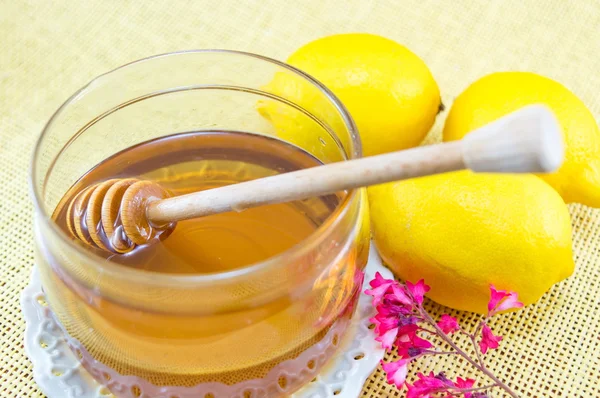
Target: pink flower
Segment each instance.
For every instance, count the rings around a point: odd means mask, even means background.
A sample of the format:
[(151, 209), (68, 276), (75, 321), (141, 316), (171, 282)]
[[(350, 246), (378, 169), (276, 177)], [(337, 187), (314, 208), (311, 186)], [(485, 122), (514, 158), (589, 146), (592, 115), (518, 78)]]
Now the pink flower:
[(373, 306), (378, 306), (381, 302), (384, 296), (392, 285), (397, 284), (396, 280), (391, 280), (383, 278), (381, 274), (377, 272), (374, 279), (370, 281), (370, 286), (373, 288), (365, 290), (365, 294), (373, 296)]
[[(406, 398), (448, 398), (461, 396), (465, 398), (489, 398), (482, 388), (473, 388), (476, 380), (458, 377), (455, 381), (448, 379), (443, 372), (436, 375), (432, 372), (427, 375), (419, 373), (416, 380), (412, 385), (407, 382), (408, 364), (414, 359), (428, 355), (449, 353), (436, 351), (432, 342), (426, 339), (431, 336), (418, 333), (426, 330), (433, 335), (448, 341), (449, 335), (458, 332), (464, 333), (456, 318), (446, 314), (441, 315), (434, 330), (424, 329), (431, 321), (431, 316), (422, 305), (425, 294), (431, 289), (423, 280), (413, 283), (402, 284), (392, 279), (386, 279), (378, 272), (365, 293), (372, 296), (376, 314), (370, 320), (375, 326), (376, 341), (380, 342), (383, 348), (389, 351), (395, 346), (400, 359), (389, 363), (381, 362), (387, 381), (400, 389), (405, 385), (408, 389)], [(494, 285), (490, 285), (490, 299), (488, 305), (488, 318), (499, 312), (522, 307), (523, 303), (519, 302), (517, 293), (496, 289)], [(489, 349), (497, 349), (503, 336), (495, 336), (484, 319), (477, 330), (481, 327), (481, 337), (477, 341), (470, 335), (476, 352), (485, 354)], [(471, 361), (471, 356), (465, 351), (455, 347), (455, 353)], [(511, 390), (500, 383), (493, 386), (501, 388), (514, 395)]]
[(414, 333), (407, 335), (412, 346), (413, 347), (421, 349), (428, 349), (433, 347), (433, 344), (427, 340), (422, 338), (415, 333)]
[(396, 324), (392, 328), (386, 319), (386, 324), (379, 323), (375, 328), (379, 328), (378, 335), (375, 340), (381, 343), (382, 347), (387, 350), (391, 349), (398, 336), (406, 333), (406, 328), (414, 325), (403, 326), (401, 327), (396, 318), (395, 320)]
[(498, 348), (499, 343), (502, 339), (502, 336), (495, 336), (487, 325), (484, 325), (482, 331), (482, 339), (479, 344), (482, 353), (485, 354), (488, 349), (494, 349)]
[[(454, 383), (457, 388), (463, 389), (467, 389), (467, 390), (472, 388), (476, 380), (472, 379), (463, 379), (460, 377), (458, 377), (456, 382)], [(471, 398), (472, 394), (473, 393), (467, 392), (463, 392), (465, 398)]]
[(412, 296), (415, 302), (422, 305), (424, 295), (430, 290), (429, 286), (425, 284), (423, 278), (416, 283), (417, 284), (413, 284), (407, 280), (406, 285), (408, 290)]
[(370, 322), (376, 325), (375, 326), (374, 331), (377, 335), (381, 335), (392, 329), (409, 325), (415, 325), (420, 319), (412, 315), (390, 314), (387, 308), (378, 308), (380, 312), (374, 317), (370, 318)]
[(411, 299), (409, 297), (405, 292), (405, 290), (401, 288), (399, 284), (395, 284), (391, 286), (392, 290), (392, 294), (390, 294), (386, 295), (386, 299), (388, 299), (399, 304), (404, 304), (404, 305), (412, 307), (413, 304)]
[(495, 286), (492, 284), (490, 284), (490, 293), (491, 291), (490, 299), (488, 303), (488, 313), (492, 312), (499, 304), (503, 299), (509, 296), (509, 293), (503, 290), (496, 290)]
[(409, 325), (405, 325), (400, 329), (399, 333), (399, 337), (400, 337), (404, 338), (405, 336), (410, 339), (411, 336), (415, 334), (419, 330), (419, 326), (415, 324), (407, 324)]
[(412, 315), (412, 311), (400, 306), (382, 304), (377, 307), (378, 313), (369, 320), (375, 325), (374, 331), (377, 336), (375, 340), (381, 343), (384, 349), (391, 349), (399, 334), (407, 333), (412, 329), (407, 329), (408, 327), (417, 329), (416, 323), (420, 319)]
[(370, 318), (370, 322), (374, 323), (375, 327), (374, 331), (377, 335), (381, 335), (392, 329), (399, 327), (398, 319), (397, 316), (389, 316), (383, 313), (379, 313), (374, 317)]
[(494, 285), (490, 285), (490, 289), (491, 295), (490, 299), (488, 303), (488, 316), (492, 316), (502, 311), (510, 309), (514, 309), (523, 307), (523, 303), (518, 301), (518, 296), (516, 292), (510, 292), (503, 290), (497, 290)]
[(394, 316), (392, 317), (406, 316), (412, 314), (413, 312), (412, 306), (410, 307), (403, 304), (399, 304), (389, 297), (391, 295), (386, 295), (381, 305), (377, 306), (377, 311), (384, 316)]
[(413, 313), (412, 308), (406, 306), (401, 304), (396, 304), (391, 298), (387, 297), (391, 295), (386, 295), (386, 298), (384, 298), (382, 303), (378, 306), (376, 308), (378, 315), (389, 317), (395, 317), (408, 315)]
[(386, 373), (386, 377), (389, 384), (394, 384), (397, 388), (401, 388), (405, 382), (408, 369), (408, 363), (411, 361), (408, 359), (400, 359), (400, 360), (393, 362), (386, 363), (381, 361), (382, 368)]
[(413, 385), (407, 384), (408, 391), (406, 397), (409, 398), (429, 398), (431, 393), (446, 391), (449, 388), (454, 386), (452, 382), (446, 378), (443, 373), (436, 375), (435, 376), (432, 371), (427, 377), (421, 373), (417, 374), (418, 379)]
[(522, 308), (524, 305), (522, 302), (518, 301), (518, 296), (516, 292), (511, 292), (509, 296), (496, 308), (496, 312), (498, 312), (510, 309)]
[(418, 326), (414, 325), (410, 325), (402, 328), (399, 332), (399, 336), (396, 341), (396, 345), (398, 349), (398, 353), (401, 357), (406, 358), (414, 357), (422, 353), (426, 350), (433, 347), (433, 344), (417, 335)]
[(437, 324), (440, 328), (445, 334), (450, 334), (455, 332), (459, 330), (461, 328), (460, 327), (455, 317), (445, 314), (444, 313), (441, 317), (440, 321), (437, 322)]
[(398, 327), (391, 329), (378, 336), (375, 340), (381, 343), (382, 347), (383, 348), (387, 350), (391, 349), (393, 345), (397, 338), (399, 329)]
[(391, 349), (399, 334), (400, 333), (406, 333), (405, 326), (414, 325), (418, 322), (419, 318), (415, 317), (413, 309), (414, 304), (403, 286), (395, 281), (385, 279), (377, 272), (375, 279), (369, 283), (374, 288), (365, 292), (373, 296), (373, 304), (376, 305), (377, 314), (369, 320), (375, 325), (376, 341), (381, 343), (383, 348), (387, 350)]
[(379, 272), (376, 272), (375, 278), (371, 280), (369, 284), (372, 288), (376, 288), (384, 284), (390, 284), (396, 282), (395, 280), (391, 279), (387, 279), (382, 276)]

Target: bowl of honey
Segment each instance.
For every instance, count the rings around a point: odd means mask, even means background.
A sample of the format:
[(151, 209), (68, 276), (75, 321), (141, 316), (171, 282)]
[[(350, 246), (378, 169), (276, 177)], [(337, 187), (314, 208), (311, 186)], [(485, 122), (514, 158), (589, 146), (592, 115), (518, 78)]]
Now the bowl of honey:
[[(160, 55), (133, 62), (96, 78), (65, 102), (46, 125), (36, 146), (30, 179), (33, 193), (36, 262), (49, 308), (83, 366), (116, 396), (132, 397), (155, 396), (159, 390), (167, 397), (273, 397), (289, 395), (314, 378), (336, 350), (354, 310), (363, 279), (369, 245), (365, 191), (360, 189), (289, 203), (274, 204), (182, 221), (145, 244), (131, 245), (125, 250), (114, 250), (109, 243), (119, 226), (93, 222), (84, 214), (74, 219), (70, 208), (91, 189), (115, 178), (155, 181), (176, 196), (362, 156), (360, 142), (353, 120), (339, 100), (318, 81), (286, 64), (253, 54), (221, 50), (200, 50)], [(302, 97), (295, 90), (279, 90), (272, 83), (283, 78), (302, 86)], [(273, 117), (265, 117), (265, 106), (275, 118), (284, 118), (288, 123), (273, 123)]]

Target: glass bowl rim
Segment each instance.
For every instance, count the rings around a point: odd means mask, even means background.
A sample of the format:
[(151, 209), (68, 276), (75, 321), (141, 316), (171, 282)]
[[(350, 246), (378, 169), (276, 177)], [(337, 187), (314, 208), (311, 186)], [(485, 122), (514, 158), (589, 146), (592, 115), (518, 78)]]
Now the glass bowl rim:
[(130, 268), (107, 260), (88, 251), (74, 241), (54, 223), (42, 203), (43, 187), (36, 188), (37, 175), (36, 166), (44, 138), (49, 134), (55, 120), (84, 92), (98, 82), (109, 77), (114, 73), (129, 67), (161, 58), (193, 54), (216, 53), (253, 58), (270, 63), (296, 74), (315, 86), (335, 107), (351, 137), (348, 155), (349, 159), (361, 158), (362, 154), (362, 145), (355, 123), (345, 106), (326, 86), (305, 72), (283, 62), (261, 55), (249, 52), (223, 49), (195, 49), (158, 54), (130, 62), (97, 76), (74, 93), (55, 111), (42, 130), (36, 141), (30, 165), (29, 182), (30, 195), (33, 200), (36, 221), (40, 221), (54, 233), (66, 247), (91, 260), (86, 264), (102, 274), (154, 285), (159, 280), (161, 286), (169, 285), (182, 287), (240, 278), (270, 268), (276, 267), (280, 264), (284, 265), (305, 254), (319, 244), (319, 238), (331, 232), (347, 214), (351, 203), (359, 195), (359, 189), (350, 190), (344, 200), (328, 218), (326, 222), (321, 225), (300, 243), (278, 254), (265, 260), (233, 270), (207, 274), (170, 274)]

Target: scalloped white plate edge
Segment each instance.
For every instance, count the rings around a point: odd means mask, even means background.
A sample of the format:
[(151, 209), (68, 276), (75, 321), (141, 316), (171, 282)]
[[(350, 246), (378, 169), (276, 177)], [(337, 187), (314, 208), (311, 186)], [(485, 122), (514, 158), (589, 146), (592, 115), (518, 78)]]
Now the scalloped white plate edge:
[[(372, 244), (367, 265), (365, 269), (365, 283), (359, 299), (357, 310), (337, 351), (313, 382), (308, 384), (291, 396), (293, 398), (354, 398), (358, 397), (365, 382), (384, 356), (384, 351), (376, 340), (373, 331), (368, 329), (369, 319), (374, 313), (371, 303), (371, 297), (364, 294), (364, 289), (377, 271), (387, 278), (393, 278), (392, 273), (384, 267), (376, 250)], [(24, 318), (26, 322), (24, 341), (25, 352), (33, 364), (33, 376), (40, 389), (50, 398), (76, 397), (83, 398), (107, 398), (113, 396), (104, 394), (102, 387), (79, 363), (76, 357), (63, 341), (49, 339), (47, 348), (40, 346), (40, 339), (45, 327), (55, 331), (58, 326), (52, 324), (45, 312), (50, 310), (38, 303), (38, 297), (43, 296), (38, 270), (35, 265), (32, 270), (30, 283), (23, 291), (21, 297), (21, 305)], [(60, 367), (62, 375), (58, 377), (52, 373), (56, 366)], [(354, 359), (362, 354), (361, 360)]]

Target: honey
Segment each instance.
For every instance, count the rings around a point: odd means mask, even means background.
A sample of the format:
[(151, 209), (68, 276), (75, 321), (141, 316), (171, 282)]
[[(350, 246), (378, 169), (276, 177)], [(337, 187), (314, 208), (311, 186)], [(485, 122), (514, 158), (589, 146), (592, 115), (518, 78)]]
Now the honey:
[[(73, 351), (84, 367), (115, 396), (128, 398), (169, 396), (181, 398), (285, 397), (317, 377), (336, 350), (342, 346), (362, 285), (370, 243), (365, 190), (361, 189), (294, 202), (247, 209), (180, 222), (148, 241), (138, 240), (139, 246), (130, 246), (115, 233), (119, 214), (115, 207), (103, 223), (83, 205), (88, 192), (98, 199), (110, 180), (134, 178), (158, 184), (176, 195), (361, 157), (359, 134), (343, 104), (319, 82), (283, 63), (254, 54), (216, 50), (198, 50), (154, 56), (128, 64), (98, 77), (68, 99), (46, 124), (34, 151), (31, 178), (34, 207), (33, 221), (35, 260), (47, 304)], [(116, 250), (110, 251), (103, 236), (103, 232)], [(67, 212), (70, 202), (75, 213)]]
[[(37, 256), (48, 260), (49, 266), (41, 268), (46, 294), (59, 321), (70, 336), (84, 347), (83, 364), (93, 369), (92, 360), (97, 360), (122, 375), (135, 375), (156, 385), (192, 386), (214, 382), (231, 385), (265, 377), (280, 364), (316, 347), (316, 356), (299, 365), (310, 379), (335, 349), (352, 312), (361, 283), (363, 261), (359, 258), (365, 242), (357, 242), (357, 227), (352, 227), (354, 238), (348, 242), (334, 240), (326, 246), (333, 249), (308, 254), (288, 265), (291, 272), (275, 269), (245, 280), (242, 273), (267, 261), (288, 262), (287, 253), (301, 246), (321, 228), (330, 223), (348, 195), (343, 193), (289, 203), (276, 204), (179, 222), (172, 231), (125, 254), (117, 254), (86, 245), (75, 238), (74, 242), (110, 264), (146, 272), (152, 278), (179, 276), (215, 276), (214, 293), (203, 295), (200, 289), (145, 290), (134, 284), (105, 281), (102, 273), (86, 285), (66, 271), (57, 272), (50, 254)], [(68, 203), (85, 188), (107, 179), (132, 177), (155, 181), (175, 195), (183, 194), (320, 165), (320, 161), (300, 148), (271, 137), (235, 131), (202, 131), (176, 134), (145, 142), (122, 151), (101, 162), (78, 180), (59, 203), (52, 218), (68, 235), (66, 220)], [(219, 275), (229, 275), (240, 271), (239, 282), (219, 287)], [(286, 393), (299, 386), (291, 381), (284, 382)], [(348, 246), (340, 257), (334, 249), (340, 245)], [(119, 299), (104, 291), (117, 292)]]
[[(65, 196), (54, 213), (53, 218), (65, 232), (69, 233), (66, 225), (68, 204), (83, 189), (106, 179), (131, 177), (156, 181), (174, 195), (179, 195), (320, 165), (316, 158), (299, 148), (270, 137), (240, 132), (192, 132), (169, 136), (132, 147), (109, 158), (84, 175)], [(317, 229), (335, 209), (344, 194), (287, 203), (267, 205), (242, 211), (214, 215), (180, 222), (172, 232), (122, 255), (98, 249), (90, 249), (112, 261), (130, 267), (156, 272), (183, 274), (200, 274), (227, 271), (259, 262), (283, 252), (298, 244)], [(83, 230), (102, 227), (82, 225)]]

